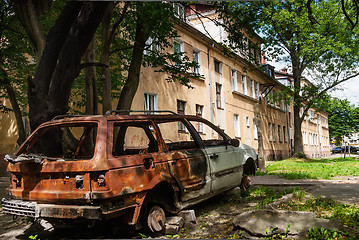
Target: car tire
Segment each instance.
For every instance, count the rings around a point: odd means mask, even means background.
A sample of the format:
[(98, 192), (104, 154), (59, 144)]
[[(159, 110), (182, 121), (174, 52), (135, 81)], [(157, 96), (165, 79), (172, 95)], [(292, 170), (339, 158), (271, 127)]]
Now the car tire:
[(154, 233), (161, 233), (165, 231), (166, 216), (165, 213), (164, 209), (160, 206), (159, 205), (155, 205), (151, 207), (147, 215), (147, 219), (146, 217), (147, 222), (147, 226), (150, 231)]

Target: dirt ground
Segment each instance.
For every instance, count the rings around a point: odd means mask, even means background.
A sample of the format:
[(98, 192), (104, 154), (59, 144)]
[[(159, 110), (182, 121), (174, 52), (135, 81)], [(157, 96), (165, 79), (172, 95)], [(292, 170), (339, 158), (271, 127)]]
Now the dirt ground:
[[(246, 211), (252, 210), (260, 202), (256, 201), (241, 201), (238, 190), (235, 190), (230, 193), (220, 195), (197, 205), (193, 207), (197, 217), (197, 224), (183, 228), (177, 236), (155, 236), (158, 238), (198, 238), (206, 239), (221, 238), (238, 238), (240, 231), (233, 228), (232, 222), (235, 216)], [(133, 231), (126, 226), (122, 225), (116, 221), (100, 222), (90, 229), (86, 226), (75, 225), (57, 229), (52, 232), (44, 232), (39, 224), (30, 222), (25, 218), (14, 219), (10, 216), (0, 213), (0, 239), (28, 239), (37, 235), (36, 240), (53, 239), (109, 239), (132, 238), (138, 238), (149, 237), (148, 233), (141, 231)], [(359, 203), (359, 179), (355, 178), (342, 177), (335, 180), (316, 181), (312, 180), (303, 180), (293, 181), (281, 179), (275, 176), (257, 176), (252, 178), (253, 187), (264, 185), (273, 188), (282, 189), (286, 189), (299, 186), (308, 192), (318, 196), (329, 197), (347, 203), (355, 204)]]

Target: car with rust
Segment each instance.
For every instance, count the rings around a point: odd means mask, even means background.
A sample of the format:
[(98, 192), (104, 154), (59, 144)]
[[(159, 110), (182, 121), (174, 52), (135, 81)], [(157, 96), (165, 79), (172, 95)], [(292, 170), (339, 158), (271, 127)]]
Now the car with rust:
[(181, 210), (240, 185), (244, 190), (249, 187), (250, 181), (248, 175), (254, 174), (257, 167), (257, 155), (254, 149), (242, 143), (237, 139), (232, 139), (219, 128), (210, 122), (198, 116), (182, 115), (167, 111), (140, 111), (144, 113), (111, 111), (104, 115), (84, 116), (60, 116), (39, 126), (26, 140), (13, 155), (6, 155), (5, 160), (9, 161), (8, 170), (11, 174), (11, 182), (7, 192), (9, 197), (2, 199), (2, 208), (4, 213), (19, 216), (25, 216), (36, 219), (43, 219), (55, 225), (61, 222), (70, 223), (78, 221), (94, 221), (118, 218), (135, 227), (145, 226), (154, 232), (163, 231), (167, 215), (176, 214)]

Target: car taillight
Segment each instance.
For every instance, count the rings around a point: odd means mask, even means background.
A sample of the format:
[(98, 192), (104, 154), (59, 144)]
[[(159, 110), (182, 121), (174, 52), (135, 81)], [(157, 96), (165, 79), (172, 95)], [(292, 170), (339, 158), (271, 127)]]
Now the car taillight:
[(17, 188), (20, 187), (21, 187), (21, 175), (14, 175), (16, 174), (12, 175), (12, 178), (13, 186)]

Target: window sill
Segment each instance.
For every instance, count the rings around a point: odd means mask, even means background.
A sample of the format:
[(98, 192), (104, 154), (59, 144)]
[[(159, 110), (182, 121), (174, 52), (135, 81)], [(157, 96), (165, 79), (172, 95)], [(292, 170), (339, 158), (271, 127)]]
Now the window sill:
[(236, 90), (233, 90), (232, 88), (232, 93), (236, 95), (240, 96), (255, 102), (259, 102), (260, 101), (252, 97), (242, 93)]

